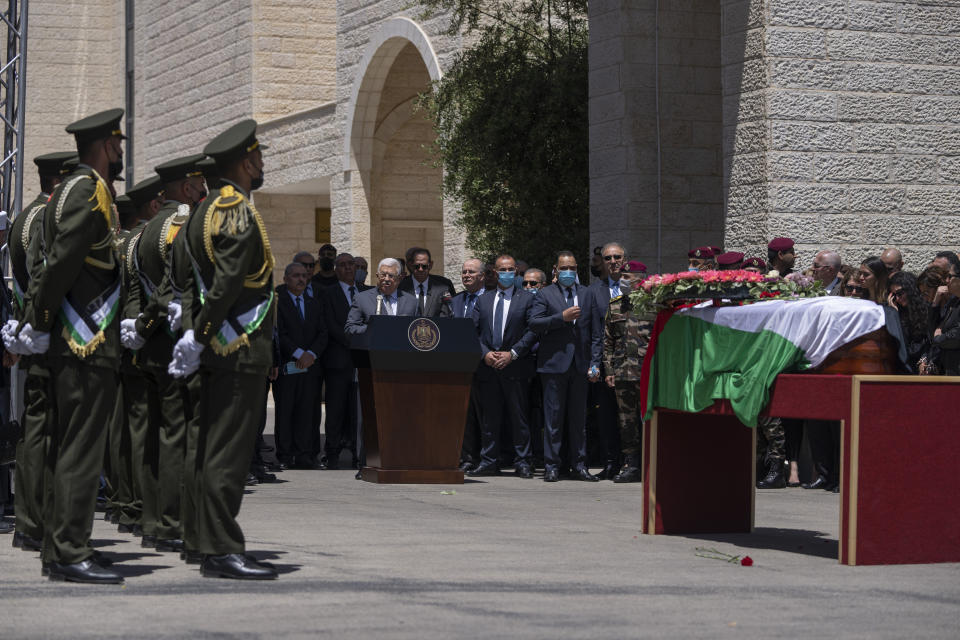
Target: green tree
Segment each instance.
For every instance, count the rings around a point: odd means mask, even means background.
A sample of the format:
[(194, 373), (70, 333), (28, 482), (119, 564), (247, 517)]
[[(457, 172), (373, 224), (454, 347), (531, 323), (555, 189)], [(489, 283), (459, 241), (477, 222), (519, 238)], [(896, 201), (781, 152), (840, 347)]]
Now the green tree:
[(444, 167), (443, 193), (460, 207), (457, 224), (466, 231), (467, 247), (483, 258), (506, 252), (548, 271), (559, 249), (570, 249), (578, 255), (585, 275), (588, 264), (589, 196), (588, 169), (587, 64), (587, 0), (419, 0), (429, 13), (444, 9), (451, 13), (450, 34), (465, 34), (467, 42), (431, 93), (421, 95), (420, 104), (432, 117), (437, 135), (433, 150), (436, 161)]

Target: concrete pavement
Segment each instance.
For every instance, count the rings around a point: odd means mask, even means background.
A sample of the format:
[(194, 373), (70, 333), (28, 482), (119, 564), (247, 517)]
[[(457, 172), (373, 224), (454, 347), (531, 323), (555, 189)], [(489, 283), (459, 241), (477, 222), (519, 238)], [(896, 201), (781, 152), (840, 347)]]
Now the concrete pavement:
[[(10, 548), (10, 536), (0, 536), (0, 638), (146, 637), (360, 637), (665, 637), (956, 637), (960, 615), (960, 564), (866, 567), (848, 567), (837, 564), (838, 495), (794, 489), (757, 492), (757, 532), (751, 535), (653, 537), (640, 534), (641, 485), (563, 481), (553, 485), (506, 475), (456, 486), (378, 486), (353, 480), (353, 471), (284, 471), (281, 483), (255, 486), (245, 498), (241, 518), (251, 553), (274, 562), (283, 573), (277, 582), (249, 583), (203, 578), (174, 555), (156, 553), (99, 519), (94, 526), (95, 545), (114, 558), (127, 579), (125, 586), (90, 586), (48, 582), (41, 578), (38, 555)], [(696, 556), (695, 547), (712, 547), (729, 554), (752, 556), (752, 568)]]

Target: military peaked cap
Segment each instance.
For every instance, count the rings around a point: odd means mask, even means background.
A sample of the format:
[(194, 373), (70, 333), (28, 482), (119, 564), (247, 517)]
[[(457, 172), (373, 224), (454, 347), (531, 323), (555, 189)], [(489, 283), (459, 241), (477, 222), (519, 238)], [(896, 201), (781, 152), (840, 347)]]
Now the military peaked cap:
[(223, 162), (238, 158), (257, 149), (266, 150), (266, 146), (260, 144), (256, 137), (257, 122), (251, 118), (239, 122), (217, 136), (204, 147), (203, 153), (211, 157), (218, 162)]
[(202, 154), (193, 154), (186, 156), (174, 159), (158, 165), (154, 169), (164, 183), (170, 183), (187, 178), (203, 175), (198, 163), (206, 157)]
[(66, 162), (72, 159), (77, 159), (77, 153), (74, 151), (67, 152), (58, 152), (46, 154), (35, 157), (33, 161), (37, 165), (39, 174), (45, 176), (53, 176), (64, 175), (72, 171), (72, 169), (67, 169)]
[(67, 133), (73, 134), (78, 142), (108, 138), (115, 135), (125, 138), (120, 127), (120, 121), (125, 113), (123, 109), (117, 108), (100, 112), (69, 124), (66, 128)]
[(163, 183), (159, 176), (154, 175), (144, 180), (139, 182), (126, 191), (125, 195), (130, 199), (137, 208), (150, 201), (160, 196), (163, 192)]

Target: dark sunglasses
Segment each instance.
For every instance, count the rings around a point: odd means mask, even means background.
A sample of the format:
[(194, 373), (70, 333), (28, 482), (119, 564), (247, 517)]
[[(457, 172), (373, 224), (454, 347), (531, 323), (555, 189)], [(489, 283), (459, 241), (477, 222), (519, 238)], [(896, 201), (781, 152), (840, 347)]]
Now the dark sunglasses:
[(606, 255), (608, 256), (603, 256), (603, 260), (606, 261), (622, 260), (624, 256), (622, 255)]
[(859, 293), (865, 291), (864, 287), (850, 285), (846, 287), (847, 291), (848, 291), (855, 293)]
[(410, 265), (409, 268), (412, 271), (425, 271), (429, 270), (429, 266), (424, 264), (416, 264), (414, 265)]
[(536, 287), (540, 284), (538, 281), (523, 281), (523, 287), (529, 288)]

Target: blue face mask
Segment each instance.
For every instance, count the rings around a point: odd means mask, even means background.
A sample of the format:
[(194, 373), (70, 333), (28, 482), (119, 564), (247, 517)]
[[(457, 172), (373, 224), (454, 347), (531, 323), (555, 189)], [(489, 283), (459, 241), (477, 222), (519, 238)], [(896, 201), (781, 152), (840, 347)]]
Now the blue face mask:
[(576, 272), (572, 270), (565, 271), (558, 271), (558, 281), (561, 286), (566, 287), (572, 286), (576, 281)]
[(509, 288), (514, 286), (516, 275), (516, 271), (499, 271), (498, 274), (498, 281), (500, 285), (504, 288)]

